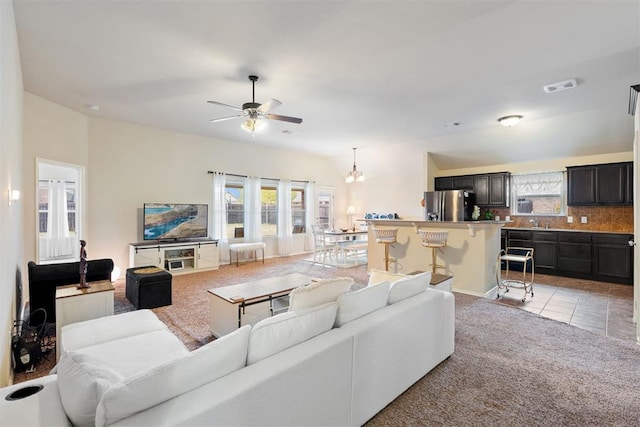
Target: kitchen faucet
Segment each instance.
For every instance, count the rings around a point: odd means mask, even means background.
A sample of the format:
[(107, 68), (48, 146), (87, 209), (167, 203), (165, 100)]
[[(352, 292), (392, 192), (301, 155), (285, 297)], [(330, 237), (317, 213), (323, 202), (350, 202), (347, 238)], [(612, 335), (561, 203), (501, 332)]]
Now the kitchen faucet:
[(532, 218), (534, 219), (530, 219), (529, 221), (532, 225), (532, 227), (537, 228), (539, 227), (539, 223), (537, 218)]

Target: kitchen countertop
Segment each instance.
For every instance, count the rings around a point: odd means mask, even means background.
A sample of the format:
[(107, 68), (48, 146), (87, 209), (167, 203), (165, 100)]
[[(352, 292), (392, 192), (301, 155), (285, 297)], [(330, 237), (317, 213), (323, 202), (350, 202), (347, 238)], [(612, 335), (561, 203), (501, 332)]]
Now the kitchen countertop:
[(505, 226), (504, 229), (507, 230), (537, 231), (562, 232), (579, 232), (595, 234), (594, 233), (610, 234), (633, 235), (633, 232), (605, 231), (593, 230), (571, 229), (552, 228), (536, 227), (511, 227)]
[(559, 232), (578, 232), (596, 234), (609, 234), (632, 235), (635, 233), (631, 232), (609, 231), (560, 228), (530, 227), (512, 227), (508, 226), (514, 221), (494, 221), (490, 220), (470, 221), (430, 221), (411, 219), (392, 219), (381, 218), (377, 219), (358, 219), (358, 221), (369, 222), (405, 223), (418, 223), (423, 224), (427, 223), (431, 225), (437, 226), (437, 224), (448, 225), (457, 225), (461, 226), (466, 225), (481, 225), (500, 224), (506, 230), (538, 231)]

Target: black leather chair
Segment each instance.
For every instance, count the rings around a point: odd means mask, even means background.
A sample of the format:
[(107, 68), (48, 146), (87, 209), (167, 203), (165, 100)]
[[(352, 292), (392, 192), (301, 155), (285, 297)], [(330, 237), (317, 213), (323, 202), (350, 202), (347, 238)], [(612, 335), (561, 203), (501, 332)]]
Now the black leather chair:
[[(40, 325), (44, 320), (44, 314), (41, 312), (34, 313), (36, 309), (43, 308), (46, 312), (46, 323), (55, 323), (56, 319), (55, 310), (55, 301), (56, 287), (61, 286), (80, 283), (80, 275), (79, 271), (80, 265), (79, 261), (77, 262), (39, 265), (32, 261), (28, 262), (29, 288), (29, 304), (30, 312), (35, 314), (28, 319), (31, 326)], [(109, 259), (98, 259), (87, 261), (87, 274), (86, 278), (87, 282), (106, 280), (110, 280), (114, 265), (113, 260)]]

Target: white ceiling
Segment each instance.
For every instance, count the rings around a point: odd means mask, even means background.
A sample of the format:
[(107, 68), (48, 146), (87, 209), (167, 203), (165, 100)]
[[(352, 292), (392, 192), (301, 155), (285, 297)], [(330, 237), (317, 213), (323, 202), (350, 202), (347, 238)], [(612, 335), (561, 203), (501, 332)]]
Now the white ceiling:
[[(273, 113), (304, 118), (301, 125), (270, 121), (268, 130), (256, 135), (256, 143), (345, 159), (346, 165), (352, 161), (351, 147), (358, 147), (358, 157), (383, 145), (398, 144), (433, 153), (440, 168), (447, 169), (627, 151), (632, 151), (633, 121), (627, 110), (630, 85), (640, 83), (640, 2), (636, 0), (529, 1), (337, 1), (315, 0), (282, 1), (204, 0), (196, 1), (14, 0), (25, 90), (47, 99), (90, 115), (251, 144), (251, 136), (240, 128), (240, 119), (210, 124), (209, 119), (233, 115), (233, 110), (205, 103), (209, 99), (237, 106), (252, 100), (248, 74), (257, 74), (256, 102), (264, 102), (273, 97), (284, 103)], [(572, 78), (579, 82), (576, 89), (550, 94), (543, 92), (543, 85)], [(496, 123), (497, 117), (519, 113), (525, 118), (517, 127), (505, 128)], [(97, 113), (87, 108), (88, 104), (101, 106)], [(461, 126), (443, 126), (458, 121)]]

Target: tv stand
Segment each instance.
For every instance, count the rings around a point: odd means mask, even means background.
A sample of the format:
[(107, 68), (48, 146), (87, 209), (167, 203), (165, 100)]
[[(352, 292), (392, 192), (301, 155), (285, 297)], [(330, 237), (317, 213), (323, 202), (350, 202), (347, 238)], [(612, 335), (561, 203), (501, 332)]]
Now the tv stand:
[(129, 246), (129, 267), (154, 266), (168, 270), (173, 274), (180, 274), (219, 269), (219, 262), (218, 241), (211, 239), (196, 239), (198, 240), (181, 241), (177, 240), (168, 242), (162, 241), (149, 241), (137, 243), (131, 243)]

